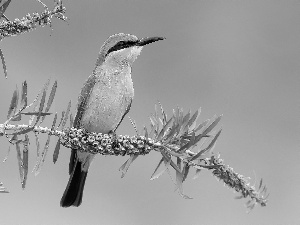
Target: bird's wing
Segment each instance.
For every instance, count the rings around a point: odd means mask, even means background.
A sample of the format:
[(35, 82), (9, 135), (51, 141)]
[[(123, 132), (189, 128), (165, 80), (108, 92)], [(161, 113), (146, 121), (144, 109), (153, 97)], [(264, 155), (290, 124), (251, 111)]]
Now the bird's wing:
[(96, 82), (96, 77), (93, 73), (93, 75), (90, 75), (87, 80), (84, 84), (83, 88), (81, 90), (80, 94), (78, 98), (77, 111), (73, 126), (77, 128), (81, 126), (80, 125), (81, 119), (83, 114), (88, 100), (91, 92)]
[(124, 114), (123, 115), (120, 121), (116, 127), (113, 131), (114, 133), (116, 130), (119, 126), (126, 115), (130, 110), (132, 102), (132, 98), (131, 98), (129, 103)]
[[(81, 124), (81, 119), (84, 113), (86, 106), (88, 100), (91, 92), (95, 84), (96, 80), (96, 76), (93, 74), (91, 75), (90, 75), (84, 85), (78, 98), (77, 112), (74, 120), (73, 127), (78, 128), (80, 128)], [(75, 163), (77, 159), (77, 150), (72, 149), (70, 158), (69, 169), (69, 174), (71, 174), (73, 170)]]

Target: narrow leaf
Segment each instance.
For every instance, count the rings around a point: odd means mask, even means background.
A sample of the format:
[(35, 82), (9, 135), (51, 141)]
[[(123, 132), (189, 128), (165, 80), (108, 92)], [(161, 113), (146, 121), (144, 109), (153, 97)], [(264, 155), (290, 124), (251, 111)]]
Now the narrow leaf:
[(222, 131), (222, 129), (220, 129), (214, 137), (212, 141), (211, 141), (207, 147), (207, 151), (212, 148), (215, 144), (215, 143), (220, 135)]
[(263, 179), (261, 179), (260, 182), (258, 190), (261, 189), (263, 181)]
[(155, 125), (154, 127), (151, 123), (151, 130), (149, 134), (150, 139), (151, 138), (154, 138), (155, 132)]
[(23, 181), (24, 172), (23, 167), (23, 165), (21, 153), (20, 149), (19, 142), (18, 142), (15, 144), (17, 153), (17, 158), (19, 170), (19, 174), (21, 182)]
[(193, 115), (190, 119), (187, 125), (190, 131), (194, 129), (196, 125), (197, 121), (198, 117), (199, 118), (201, 111), (201, 106)]
[(40, 147), (39, 139), (37, 134), (38, 133), (34, 132), (35, 136), (37, 151), (37, 157), (39, 157)]
[(176, 183), (175, 192), (178, 188), (181, 195), (183, 192), (182, 181), (183, 183), (183, 176), (181, 172), (181, 160), (178, 156), (177, 158), (177, 166), (179, 170), (180, 171), (176, 171)]
[(158, 101), (159, 104), (161, 108), (161, 113), (163, 117), (163, 124), (165, 125), (167, 120), (167, 116), (165, 112), (164, 111), (162, 104)]
[(183, 182), (183, 177), (181, 172), (176, 171), (176, 183), (175, 192), (178, 188), (180, 194), (183, 194), (183, 188), (182, 184)]
[(41, 114), (43, 110), (46, 96), (46, 90), (44, 90), (41, 100), (38, 112), (37, 118), (34, 126), (37, 124), (41, 116)]
[(144, 126), (145, 135), (144, 133), (144, 135), (147, 140), (148, 138), (148, 132), (146, 126)]
[(163, 161), (164, 161), (164, 158), (162, 158), (159, 162), (157, 166), (151, 176), (150, 179), (151, 180), (158, 178), (161, 174), (157, 177), (158, 176), (154, 177), (154, 175), (157, 171), (160, 166), (161, 166)]
[[(53, 154), (53, 162), (56, 163), (58, 156), (60, 148), (60, 140), (58, 140), (56, 144), (55, 150)], [(55, 125), (57, 120), (57, 113), (56, 111), (55, 115), (52, 125), (51, 130), (54, 130), (55, 129)]]
[(21, 115), (19, 112), (16, 116), (12, 116), (14, 117), (10, 120), (13, 121), (20, 121), (21, 119)]
[(64, 118), (65, 112), (66, 111), (62, 111), (62, 114), (61, 119), (57, 127), (58, 129), (60, 127)]
[(24, 112), (23, 114), (23, 112), (20, 114), (26, 115), (30, 115), (30, 116), (34, 115), (35, 116), (39, 116), (40, 115), (41, 116), (45, 116), (50, 115), (53, 113), (48, 113), (40, 112), (42, 113), (36, 112)]
[(53, 119), (51, 130), (54, 130), (55, 129), (55, 125), (57, 120), (57, 112), (56, 112), (54, 117), (54, 121)]
[[(173, 124), (173, 125), (170, 131), (166, 137), (165, 139), (166, 143), (167, 143), (172, 140), (172, 139), (178, 130), (179, 126), (180, 125), (175, 125), (174, 127), (175, 122), (175, 120)], [(174, 116), (173, 118), (175, 119)]]
[(60, 147), (60, 140), (58, 140), (56, 144), (55, 149), (53, 155), (53, 163), (55, 164), (58, 158)]
[(178, 106), (175, 110), (173, 108), (173, 115), (175, 118), (175, 122), (179, 124), (180, 123), (179, 119), (180, 121), (180, 110)]
[(197, 142), (204, 137), (207, 137), (212, 136), (208, 134), (217, 124), (220, 120), (222, 116), (222, 115), (220, 116), (214, 120), (211, 124), (206, 127), (203, 132), (196, 136), (196, 140), (195, 141)]
[(136, 133), (136, 135), (140, 135), (139, 134), (135, 121), (133, 120), (128, 116), (129, 119)]
[(195, 136), (195, 132), (193, 132), (190, 140), (188, 143), (188, 149), (189, 149), (196, 144)]
[(38, 161), (35, 171), (35, 176), (37, 176), (40, 172), (44, 163), (48, 150), (49, 146), (50, 140), (51, 135), (48, 135), (48, 136), (44, 149), (41, 154)]
[(127, 159), (121, 166), (119, 169), (119, 171), (125, 170), (124, 169), (129, 159)]
[(155, 115), (154, 116), (156, 124), (155, 131), (156, 131), (155, 134), (157, 137), (157, 134), (160, 128), (159, 118), (158, 113), (157, 106), (155, 103)]
[(180, 171), (181, 171), (181, 164), (182, 160), (178, 157), (177, 158), (177, 166)]
[(57, 81), (55, 81), (52, 87), (48, 100), (47, 105), (45, 111), (46, 112), (48, 112), (53, 102), (55, 95), (57, 87)]
[(158, 116), (157, 105), (155, 103), (155, 112), (154, 117), (157, 122), (158, 120)]
[(70, 127), (73, 127), (74, 122), (74, 118), (71, 112), (70, 115)]
[(69, 116), (71, 105), (71, 101), (69, 101), (65, 115), (65, 116), (62, 123), (62, 128), (63, 130), (65, 126)]
[(183, 109), (178, 107), (179, 111), (178, 111), (179, 113), (178, 120), (179, 118), (178, 122), (179, 120), (178, 124), (179, 123), (181, 127), (183, 120)]
[(8, 112), (7, 117), (7, 119), (11, 118), (13, 114), (13, 110), (14, 112), (17, 107), (18, 96), (17, 91), (18, 90), (15, 90), (12, 97)]
[(267, 188), (268, 187), (264, 186), (261, 192), (262, 195), (265, 195), (267, 192)]
[(35, 127), (31, 127), (24, 129), (20, 131), (13, 133), (14, 135), (18, 135), (25, 134), (31, 132), (34, 128)]
[(185, 193), (184, 195), (183, 186), (183, 174), (180, 172), (176, 171), (176, 186), (178, 186), (174, 189), (177, 190), (178, 188), (179, 192), (179, 193), (183, 198), (188, 199), (192, 199), (192, 198), (188, 196)]
[[(52, 87), (48, 100), (46, 107), (44, 111), (47, 113), (49, 110), (53, 102), (55, 95), (57, 87), (57, 81), (55, 81)], [(42, 123), (45, 118), (45, 116), (42, 117), (44, 118), (42, 118), (40, 123)]]
[(122, 173), (121, 178), (123, 178), (127, 172), (129, 168), (129, 167), (134, 160), (139, 156), (137, 155), (131, 155), (129, 159), (121, 166), (119, 170), (123, 172)]
[(208, 119), (206, 120), (200, 124), (198, 126), (194, 131), (195, 133), (204, 127), (208, 124), (210, 120)]
[(184, 163), (183, 171), (182, 172), (183, 176), (182, 181), (184, 182), (186, 179), (188, 175), (190, 167), (188, 164), (189, 163)]
[(160, 118), (158, 118), (159, 121), (162, 126), (164, 126), (164, 123), (162, 119)]
[(25, 141), (23, 143), (23, 173), (22, 188), (25, 189), (27, 179), (28, 171), (28, 156), (29, 152), (28, 149), (29, 139), (27, 134), (25, 134)]
[[(35, 103), (33, 109), (34, 107), (33, 111), (35, 112), (38, 112), (39, 105), (38, 105), (40, 97), (42, 94), (43, 93), (46, 91), (47, 91), (48, 87), (50, 83), (50, 79), (48, 79), (46, 83), (45, 83), (43, 87), (38, 94), (36, 98), (35, 98), (33, 102)], [(36, 116), (34, 115), (33, 114), (30, 118), (29, 123), (29, 125), (31, 125)]]
[(4, 2), (0, 2), (1, 6), (0, 7), (0, 17), (1, 19), (3, 15), (11, 1), (12, 0), (1, 0)]
[[(150, 180), (153, 180), (159, 178), (168, 168), (170, 164), (171, 160), (170, 158), (169, 160), (163, 157), (160, 161), (155, 170), (151, 176)], [(162, 164), (160, 163), (164, 162), (164, 167), (165, 165), (164, 169), (159, 172), (160, 173), (154, 174), (156, 173), (158, 169)]]
[(202, 135), (206, 135), (207, 134), (218, 124), (221, 119), (223, 115), (221, 115), (217, 117), (203, 132)]
[[(8, 76), (7, 72), (7, 69), (4, 56), (2, 51), (0, 48), (0, 55), (2, 63), (4, 73), (6, 80)], [(0, 13), (1, 15), (1, 11)]]
[(151, 116), (149, 118), (152, 126), (155, 127), (156, 125), (155, 118)]
[(181, 171), (177, 166), (171, 159), (172, 158), (168, 156), (165, 152), (161, 151), (161, 155), (162, 154), (166, 161), (170, 162), (170, 165), (177, 171), (181, 173)]
[(216, 135), (215, 135), (213, 139), (207, 147), (199, 152), (190, 159), (190, 161), (192, 161), (196, 159), (207, 152), (208, 151), (213, 147), (217, 139), (221, 133), (222, 129), (220, 129)]
[(186, 151), (188, 149), (189, 149), (196, 144), (195, 139), (195, 132), (193, 132), (191, 138), (189, 142), (183, 146), (176, 152), (181, 153), (182, 153)]
[(23, 110), (27, 105), (27, 84), (26, 79), (22, 84), (21, 99), (21, 104), (20, 106)]
[(183, 117), (181, 127), (179, 134), (180, 135), (184, 133), (187, 129), (187, 124), (188, 124), (191, 112), (189, 109), (189, 112)]
[(173, 117), (171, 118), (170, 119), (164, 126), (161, 130), (157, 138), (157, 140), (161, 140), (162, 139), (164, 135), (166, 130), (168, 129), (170, 124), (173, 120)]

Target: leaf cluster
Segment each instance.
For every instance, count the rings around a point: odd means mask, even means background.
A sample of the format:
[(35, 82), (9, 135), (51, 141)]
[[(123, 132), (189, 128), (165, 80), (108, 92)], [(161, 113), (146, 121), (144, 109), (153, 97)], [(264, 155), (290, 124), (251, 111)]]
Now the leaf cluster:
[[(50, 142), (51, 132), (48, 135), (46, 143), (42, 151), (40, 151), (40, 143), (36, 129), (36, 128), (42, 124), (46, 116), (51, 115), (49, 111), (54, 100), (57, 87), (57, 81), (55, 81), (49, 94), (48, 99), (46, 98), (48, 89), (50, 82), (50, 78), (45, 84), (31, 104), (28, 105), (27, 95), (28, 89), (26, 80), (22, 83), (21, 94), (17, 86), (13, 93), (7, 115), (7, 119), (1, 127), (1, 131), (0, 134), (6, 136), (11, 144), (15, 145), (17, 153), (17, 157), (22, 188), (25, 188), (28, 171), (28, 154), (29, 138), (28, 133), (33, 132), (35, 136), (35, 140), (37, 149), (37, 162), (33, 170), (34, 170), (36, 175), (40, 172), (47, 154)], [(62, 116), (58, 125), (56, 125), (57, 121), (57, 113), (55, 114), (50, 131), (53, 131), (59, 128), (65, 129), (64, 128), (69, 117), (71, 103), (70, 101), (66, 113), (62, 111)], [(11, 123), (21, 121), (23, 116), (29, 116), (28, 125), (16, 125), (13, 130)], [(53, 156), (54, 164), (58, 157), (60, 147), (60, 143), (58, 139)], [(24, 146), (22, 152), (20, 146), (20, 145)], [(10, 153), (10, 146), (8, 151)], [(3, 160), (6, 161), (7, 157)]]
[[(17, 87), (14, 91), (8, 111), (7, 120), (0, 128), (0, 134), (4, 135), (9, 139), (10, 143), (16, 146), (19, 171), (22, 187), (25, 188), (28, 171), (28, 150), (29, 138), (27, 134), (32, 131), (35, 135), (37, 148), (37, 162), (34, 169), (36, 175), (40, 172), (46, 157), (48, 150), (50, 141), (50, 137), (54, 135), (59, 137), (53, 155), (53, 163), (57, 161), (61, 145), (74, 149), (95, 154), (112, 155), (130, 155), (129, 159), (119, 168), (122, 173), (122, 177), (124, 177), (130, 166), (137, 158), (138, 156), (147, 154), (153, 150), (159, 152), (162, 156), (151, 177), (151, 180), (158, 178), (166, 172), (171, 176), (171, 170), (175, 171), (175, 179), (172, 179), (178, 192), (183, 198), (190, 199), (190, 197), (184, 193), (183, 186), (183, 182), (187, 179), (192, 166), (196, 171), (193, 179), (197, 178), (202, 170), (206, 170), (211, 171), (213, 176), (224, 183), (228, 187), (241, 194), (236, 199), (251, 197), (246, 205), (251, 210), (255, 205), (259, 204), (264, 207), (267, 202), (267, 187), (260, 182), (258, 190), (251, 186), (247, 179), (243, 176), (233, 171), (233, 169), (225, 165), (219, 155), (214, 153), (213, 150), (221, 133), (222, 129), (217, 127), (223, 115), (213, 117), (201, 123), (196, 122), (198, 121), (201, 111), (200, 107), (195, 113), (188, 112), (184, 114), (183, 109), (177, 108), (173, 110), (173, 114), (169, 119), (161, 104), (159, 102), (160, 112), (156, 105), (154, 114), (150, 116), (150, 129), (144, 127), (143, 135), (138, 134), (136, 125), (132, 122), (137, 133), (137, 135), (130, 137), (127, 135), (116, 135), (115, 133), (103, 134), (94, 132), (90, 133), (81, 128), (73, 128), (73, 118), (70, 113), (71, 103), (70, 101), (65, 112), (63, 111), (59, 123), (57, 113), (55, 113), (51, 128), (44, 128), (40, 127), (46, 116), (50, 115), (49, 111), (54, 99), (57, 87), (57, 81), (53, 83), (47, 102), (46, 97), (50, 81), (49, 79), (31, 104), (27, 105), (27, 85), (26, 81), (22, 83), (21, 95)], [(40, 145), (38, 137), (38, 132), (47, 133), (48, 137), (44, 148), (40, 153)], [(9, 122), (20, 121), (23, 115), (30, 116), (29, 125), (22, 125), (12, 126)], [(65, 128), (66, 123), (70, 118), (70, 128)], [(32, 110), (25, 112), (30, 107)], [(9, 130), (13, 132), (7, 132)]]
[[(218, 129), (214, 131), (222, 116), (216, 116), (197, 125), (197, 120), (200, 115), (201, 109), (199, 109), (192, 115), (190, 111), (184, 114), (182, 109), (178, 108), (174, 110), (171, 118), (169, 120), (160, 103), (161, 115), (160, 117), (156, 105), (154, 114), (150, 118), (150, 130), (144, 127), (145, 140), (150, 140), (153, 144), (153, 150), (159, 151), (162, 156), (150, 179), (152, 180), (158, 178), (167, 171), (173, 181), (175, 185), (176, 189), (183, 198), (190, 199), (190, 197), (183, 192), (183, 183), (186, 179), (192, 166), (196, 171), (194, 178), (199, 177), (200, 171), (204, 169), (211, 171), (214, 176), (228, 187), (241, 194), (235, 199), (245, 198), (249, 197), (251, 199), (245, 204), (250, 211), (258, 204), (262, 206), (266, 206), (268, 198), (266, 185), (262, 185), (262, 178), (257, 191), (248, 181), (245, 177), (237, 173), (231, 168), (223, 163), (223, 160), (219, 158), (219, 154), (212, 153), (216, 142), (221, 133), (222, 129)], [(129, 159), (124, 163), (120, 169), (123, 177), (127, 171), (130, 165), (138, 156), (132, 154)], [(170, 171), (171, 167), (175, 172), (175, 182), (172, 178)], [(199, 149), (195, 152), (191, 150)]]
[[(221, 133), (221, 128), (216, 132), (212, 132), (223, 116), (214, 116), (211, 120), (207, 120), (199, 124), (197, 122), (201, 112), (200, 107), (193, 115), (190, 110), (188, 113), (184, 114), (182, 109), (178, 107), (174, 109), (172, 117), (168, 119), (167, 115), (164, 110), (161, 104), (159, 102), (161, 114), (161, 118), (155, 105), (155, 113), (150, 118), (150, 132), (145, 127), (145, 136), (152, 138), (155, 143), (159, 141), (160, 145), (158, 148), (162, 156), (162, 157), (152, 175), (150, 179), (155, 179), (161, 176), (165, 171), (169, 172), (169, 168), (173, 168), (176, 174), (176, 188), (182, 197), (187, 198), (191, 198), (183, 193), (183, 183), (186, 179), (190, 171), (190, 167), (196, 168), (196, 173), (199, 173), (203, 169), (211, 168), (211, 166), (203, 165), (204, 159), (211, 153), (218, 138)], [(195, 153), (191, 150), (196, 147), (200, 147), (197, 153)], [(162, 166), (164, 168), (160, 170)]]

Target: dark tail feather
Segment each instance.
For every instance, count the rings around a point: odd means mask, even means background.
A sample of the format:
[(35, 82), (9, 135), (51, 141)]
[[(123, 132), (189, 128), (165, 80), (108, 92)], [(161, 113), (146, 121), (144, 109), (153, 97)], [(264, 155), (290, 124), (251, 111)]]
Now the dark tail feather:
[(81, 164), (78, 160), (74, 163), (76, 164), (70, 176), (70, 178), (64, 193), (61, 199), (60, 204), (62, 207), (67, 207), (74, 206), (79, 207), (82, 201), (82, 199), (85, 181), (87, 176), (87, 171), (82, 171), (81, 168)]

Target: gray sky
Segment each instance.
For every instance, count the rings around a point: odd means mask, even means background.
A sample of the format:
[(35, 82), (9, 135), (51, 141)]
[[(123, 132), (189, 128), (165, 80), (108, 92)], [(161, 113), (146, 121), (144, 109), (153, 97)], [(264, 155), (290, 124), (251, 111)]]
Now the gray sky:
[[(252, 178), (253, 183), (262, 177), (269, 188), (270, 200), (267, 208), (256, 207), (250, 214), (246, 214), (245, 200), (234, 200), (235, 194), (205, 170), (197, 180), (192, 180), (193, 171), (185, 184), (185, 191), (193, 200), (182, 199), (174, 190), (174, 185), (167, 174), (153, 181), (149, 179), (160, 158), (159, 154), (154, 152), (135, 161), (123, 180), (118, 169), (127, 158), (97, 156), (90, 169), (86, 184), (82, 205), (78, 208), (63, 209), (58, 205), (68, 180), (68, 163), (70, 151), (62, 147), (57, 164), (52, 164), (52, 155), (56, 141), (52, 140), (43, 170), (37, 177), (30, 173), (26, 190), (21, 190), (16, 155), (13, 147), (6, 163), (0, 163), (0, 179), (12, 193), (0, 196), (1, 223), (8, 225), (13, 224), (31, 225), (38, 224), (120, 224), (124, 225), (141, 224), (300, 224), (299, 209), (300, 168), (299, 164), (300, 130), (300, 75), (300, 1), (294, 1), (151, 1), (128, 0), (124, 1), (76, 1), (64, 0), (67, 9), (68, 23), (53, 19), (52, 30), (48, 27), (38, 29), (30, 33), (5, 39), (0, 43), (7, 62), (9, 79), (0, 78), (2, 111), (0, 115), (4, 123), (11, 96), (16, 85), (20, 86), (22, 81), (27, 80), (29, 88), (29, 99), (32, 100), (49, 77), (58, 80), (58, 90), (52, 112), (60, 112), (65, 109), (69, 100), (73, 102), (73, 115), (80, 87), (93, 69), (100, 46), (110, 35), (121, 32), (134, 34), (139, 37), (154, 36), (163, 36), (168, 39), (146, 46), (134, 65), (132, 75), (135, 87), (135, 97), (129, 116), (135, 120), (140, 130), (149, 123), (148, 117), (154, 110), (154, 105), (159, 100), (169, 115), (176, 106), (194, 111), (201, 106), (203, 111), (199, 122), (210, 118), (215, 114), (224, 114), (221, 123), (223, 131), (214, 150), (236, 171)], [(42, 11), (42, 6), (33, 0), (18, 0), (11, 3), (5, 14), (10, 19), (23, 16), (29, 12)], [(135, 131), (126, 118), (117, 133), (132, 135)], [(30, 156), (30, 171), (34, 165), (36, 156), (34, 139), (31, 135)], [(0, 162), (5, 156), (9, 145), (3, 137), (1, 141)], [(51, 8), (54, 2), (44, 1)], [(41, 144), (45, 143), (45, 137), (41, 136)], [(50, 126), (51, 118), (44, 124)]]

